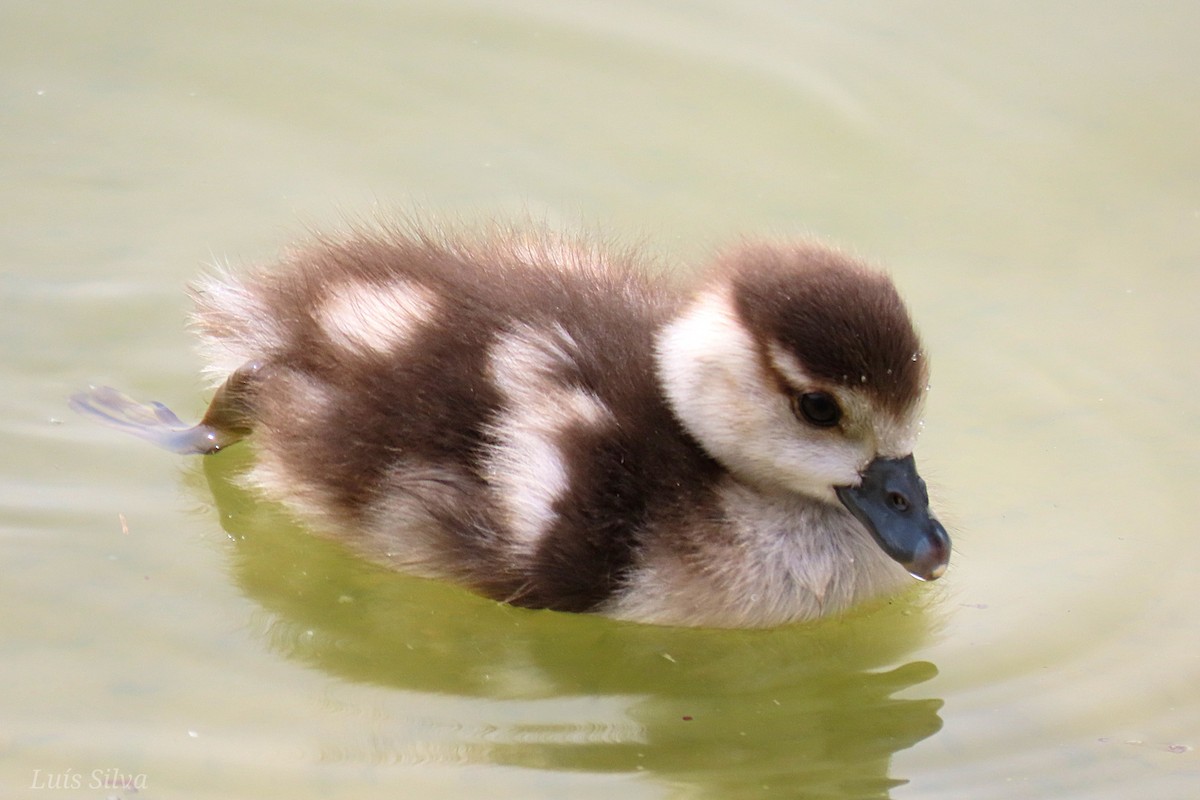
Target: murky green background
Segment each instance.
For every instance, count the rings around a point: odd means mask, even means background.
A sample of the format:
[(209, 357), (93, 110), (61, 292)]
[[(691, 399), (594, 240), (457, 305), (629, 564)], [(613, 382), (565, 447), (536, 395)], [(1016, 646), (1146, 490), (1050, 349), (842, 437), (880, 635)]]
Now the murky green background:
[[(1200, 796), (1200, 540), (1195, 503), (1200, 447), (1200, 6), (1193, 2), (607, 2), (433, 0), (390, 3), (2, 2), (0, 22), (0, 797), (130, 797), (117, 783), (138, 779), (142, 798), (604, 797), (1185, 798)], [(186, 330), (184, 286), (207, 262), (267, 259), (308, 227), (329, 227), (385, 208), (472, 220), (520, 215), (637, 242), (684, 270), (733, 236), (814, 233), (888, 265), (910, 301), (935, 362), (920, 462), (958, 548), (946, 579), (889, 604), (821, 625), (760, 632), (670, 630), (501, 607), (447, 587), (383, 573), (306, 534), (228, 483), (247, 449), (189, 462), (71, 415), (64, 398), (89, 383), (108, 383), (195, 415), (205, 406)]]

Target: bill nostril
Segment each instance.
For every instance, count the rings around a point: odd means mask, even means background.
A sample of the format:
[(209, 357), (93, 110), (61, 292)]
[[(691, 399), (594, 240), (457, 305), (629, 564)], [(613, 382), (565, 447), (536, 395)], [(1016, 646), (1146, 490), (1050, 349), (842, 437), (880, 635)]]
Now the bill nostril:
[(910, 503), (907, 497), (899, 492), (893, 491), (888, 493), (887, 497), (888, 503), (892, 509), (898, 512), (904, 512), (908, 511), (910, 507)]

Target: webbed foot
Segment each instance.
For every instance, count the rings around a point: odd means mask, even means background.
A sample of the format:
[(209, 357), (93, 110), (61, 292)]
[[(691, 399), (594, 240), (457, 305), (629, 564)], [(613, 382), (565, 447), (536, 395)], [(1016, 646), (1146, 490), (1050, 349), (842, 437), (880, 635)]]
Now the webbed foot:
[(214, 453), (241, 440), (251, 433), (254, 423), (253, 394), (265, 374), (264, 363), (256, 360), (248, 362), (233, 372), (217, 390), (204, 417), (198, 424), (189, 426), (160, 402), (140, 403), (110, 387), (92, 387), (71, 397), (69, 403), (71, 408), (108, 426), (141, 438), (173, 452), (188, 455)]
[(76, 412), (176, 453), (192, 455), (213, 453), (241, 439), (241, 433), (226, 431), (205, 423), (189, 426), (164, 405), (156, 401), (140, 403), (111, 387), (99, 386), (77, 393), (70, 398), (69, 405)]

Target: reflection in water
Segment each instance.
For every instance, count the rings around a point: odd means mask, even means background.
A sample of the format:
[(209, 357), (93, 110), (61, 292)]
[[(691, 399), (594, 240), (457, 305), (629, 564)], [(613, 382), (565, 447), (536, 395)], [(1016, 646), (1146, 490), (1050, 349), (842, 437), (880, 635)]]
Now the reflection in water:
[[(250, 448), (236, 448), (202, 462), (224, 526), (235, 541), (234, 571), (243, 590), (270, 613), (263, 630), (275, 649), (341, 678), (417, 692), (475, 699), (472, 723), (456, 719), (448, 742), (444, 730), (430, 735), (439, 743), (398, 741), (391, 753), (377, 741), (367, 753), (339, 753), (334, 757), (364, 761), (451, 760), (552, 770), (639, 773), (716, 798), (753, 791), (756, 796), (883, 797), (902, 780), (888, 776), (891, 756), (940, 730), (939, 699), (896, 699), (896, 693), (932, 678), (938, 670), (927, 661), (892, 667), (927, 636), (931, 615), (908, 599), (842, 620), (767, 631), (692, 630), (619, 623), (596, 617), (519, 609), (476, 597), (450, 585), (402, 576), (364, 562), (336, 544), (303, 533), (278, 510), (230, 482), (251, 455)], [(539, 702), (553, 700), (550, 720)]]

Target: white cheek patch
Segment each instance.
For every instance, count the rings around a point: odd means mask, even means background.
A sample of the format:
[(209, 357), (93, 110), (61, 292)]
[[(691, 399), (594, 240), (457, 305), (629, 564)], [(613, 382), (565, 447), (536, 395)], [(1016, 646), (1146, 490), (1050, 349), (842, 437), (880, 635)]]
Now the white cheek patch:
[(569, 470), (559, 443), (563, 431), (579, 425), (598, 426), (613, 421), (612, 412), (598, 397), (581, 389), (565, 386), (561, 379), (564, 370), (571, 368), (574, 341), (560, 326), (549, 329), (523, 327), (501, 337), (489, 354), (489, 375), (505, 400), (505, 407), (491, 433), (497, 442), (488, 459), (487, 474), (511, 530), (513, 547), (522, 554), (531, 555), (557, 516), (555, 505), (568, 488)]
[[(728, 289), (718, 289), (701, 296), (690, 308), (661, 331), (656, 349), (660, 379), (674, 413), (706, 450), (742, 479), (763, 487), (784, 488), (835, 502), (833, 487), (855, 483), (863, 456), (861, 443), (832, 435), (827, 431), (809, 428), (795, 418), (788, 402), (761, 363), (754, 339), (734, 311)], [(785, 377), (807, 381), (795, 360), (783, 363)]]
[(387, 354), (406, 344), (422, 326), (431, 321), (437, 310), (437, 299), (431, 290), (409, 281), (398, 281), (384, 285), (346, 283), (333, 287), (327, 300), (317, 312), (317, 320), (326, 336), (334, 343), (353, 351)]

